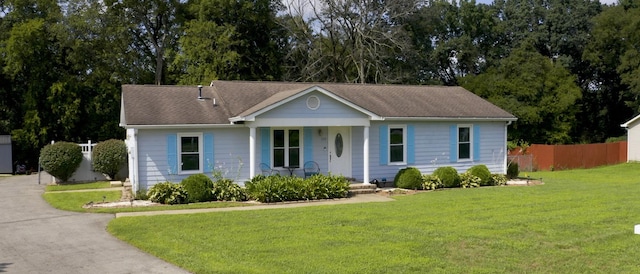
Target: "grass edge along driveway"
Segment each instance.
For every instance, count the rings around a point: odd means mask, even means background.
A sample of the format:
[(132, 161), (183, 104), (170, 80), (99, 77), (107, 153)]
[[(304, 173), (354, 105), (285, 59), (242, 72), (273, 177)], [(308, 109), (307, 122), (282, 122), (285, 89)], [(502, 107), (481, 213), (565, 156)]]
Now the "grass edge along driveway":
[(343, 205), (252, 211), (119, 218), (109, 222), (108, 231), (117, 237), (147, 252), (195, 273), (379, 273), (469, 272), (590, 273), (635, 273), (640, 265), (640, 235), (633, 235), (633, 226), (640, 223), (640, 164), (622, 164), (613, 166), (582, 170), (530, 173), (534, 177), (543, 177), (545, 185), (525, 187), (490, 187), (475, 189), (453, 189), (397, 197), (398, 202)]

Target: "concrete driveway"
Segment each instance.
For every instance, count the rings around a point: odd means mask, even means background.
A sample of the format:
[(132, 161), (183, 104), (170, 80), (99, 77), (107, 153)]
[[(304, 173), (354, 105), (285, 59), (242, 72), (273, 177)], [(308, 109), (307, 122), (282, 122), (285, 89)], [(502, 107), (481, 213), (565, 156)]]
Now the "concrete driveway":
[(43, 174), (43, 184), (38, 186), (38, 175), (0, 177), (0, 272), (15, 273), (189, 273), (184, 270), (141, 251), (117, 239), (106, 232), (106, 225), (115, 216), (111, 214), (87, 214), (62, 211), (50, 207), (41, 196), (44, 191), (44, 183), (52, 177)]

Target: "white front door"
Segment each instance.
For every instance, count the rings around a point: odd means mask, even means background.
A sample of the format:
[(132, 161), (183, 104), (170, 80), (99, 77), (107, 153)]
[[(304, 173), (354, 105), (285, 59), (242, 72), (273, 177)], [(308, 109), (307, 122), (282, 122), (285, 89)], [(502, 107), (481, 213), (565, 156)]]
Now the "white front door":
[(341, 175), (347, 177), (352, 177), (351, 168), (351, 127), (329, 127), (328, 131), (329, 153), (329, 172), (333, 175)]

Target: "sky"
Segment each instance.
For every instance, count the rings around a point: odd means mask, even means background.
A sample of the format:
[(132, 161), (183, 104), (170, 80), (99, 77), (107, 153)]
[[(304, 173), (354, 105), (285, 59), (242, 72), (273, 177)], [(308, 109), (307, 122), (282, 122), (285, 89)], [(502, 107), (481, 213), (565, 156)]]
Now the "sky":
[[(618, 2), (618, 0), (600, 0), (600, 3), (610, 5)], [(480, 3), (489, 4), (493, 2), (493, 0), (476, 0), (476, 3)]]

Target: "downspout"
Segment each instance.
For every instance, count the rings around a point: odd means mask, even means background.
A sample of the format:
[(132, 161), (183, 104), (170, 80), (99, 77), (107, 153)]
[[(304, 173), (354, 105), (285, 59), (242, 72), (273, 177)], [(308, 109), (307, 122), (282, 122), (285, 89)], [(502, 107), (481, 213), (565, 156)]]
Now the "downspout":
[(507, 121), (505, 125), (504, 139), (505, 141), (504, 146), (505, 150), (503, 168), (503, 174), (507, 175), (508, 163), (508, 154), (509, 152), (507, 148), (507, 142), (508, 142), (507, 138), (508, 126), (512, 124), (513, 121)]

